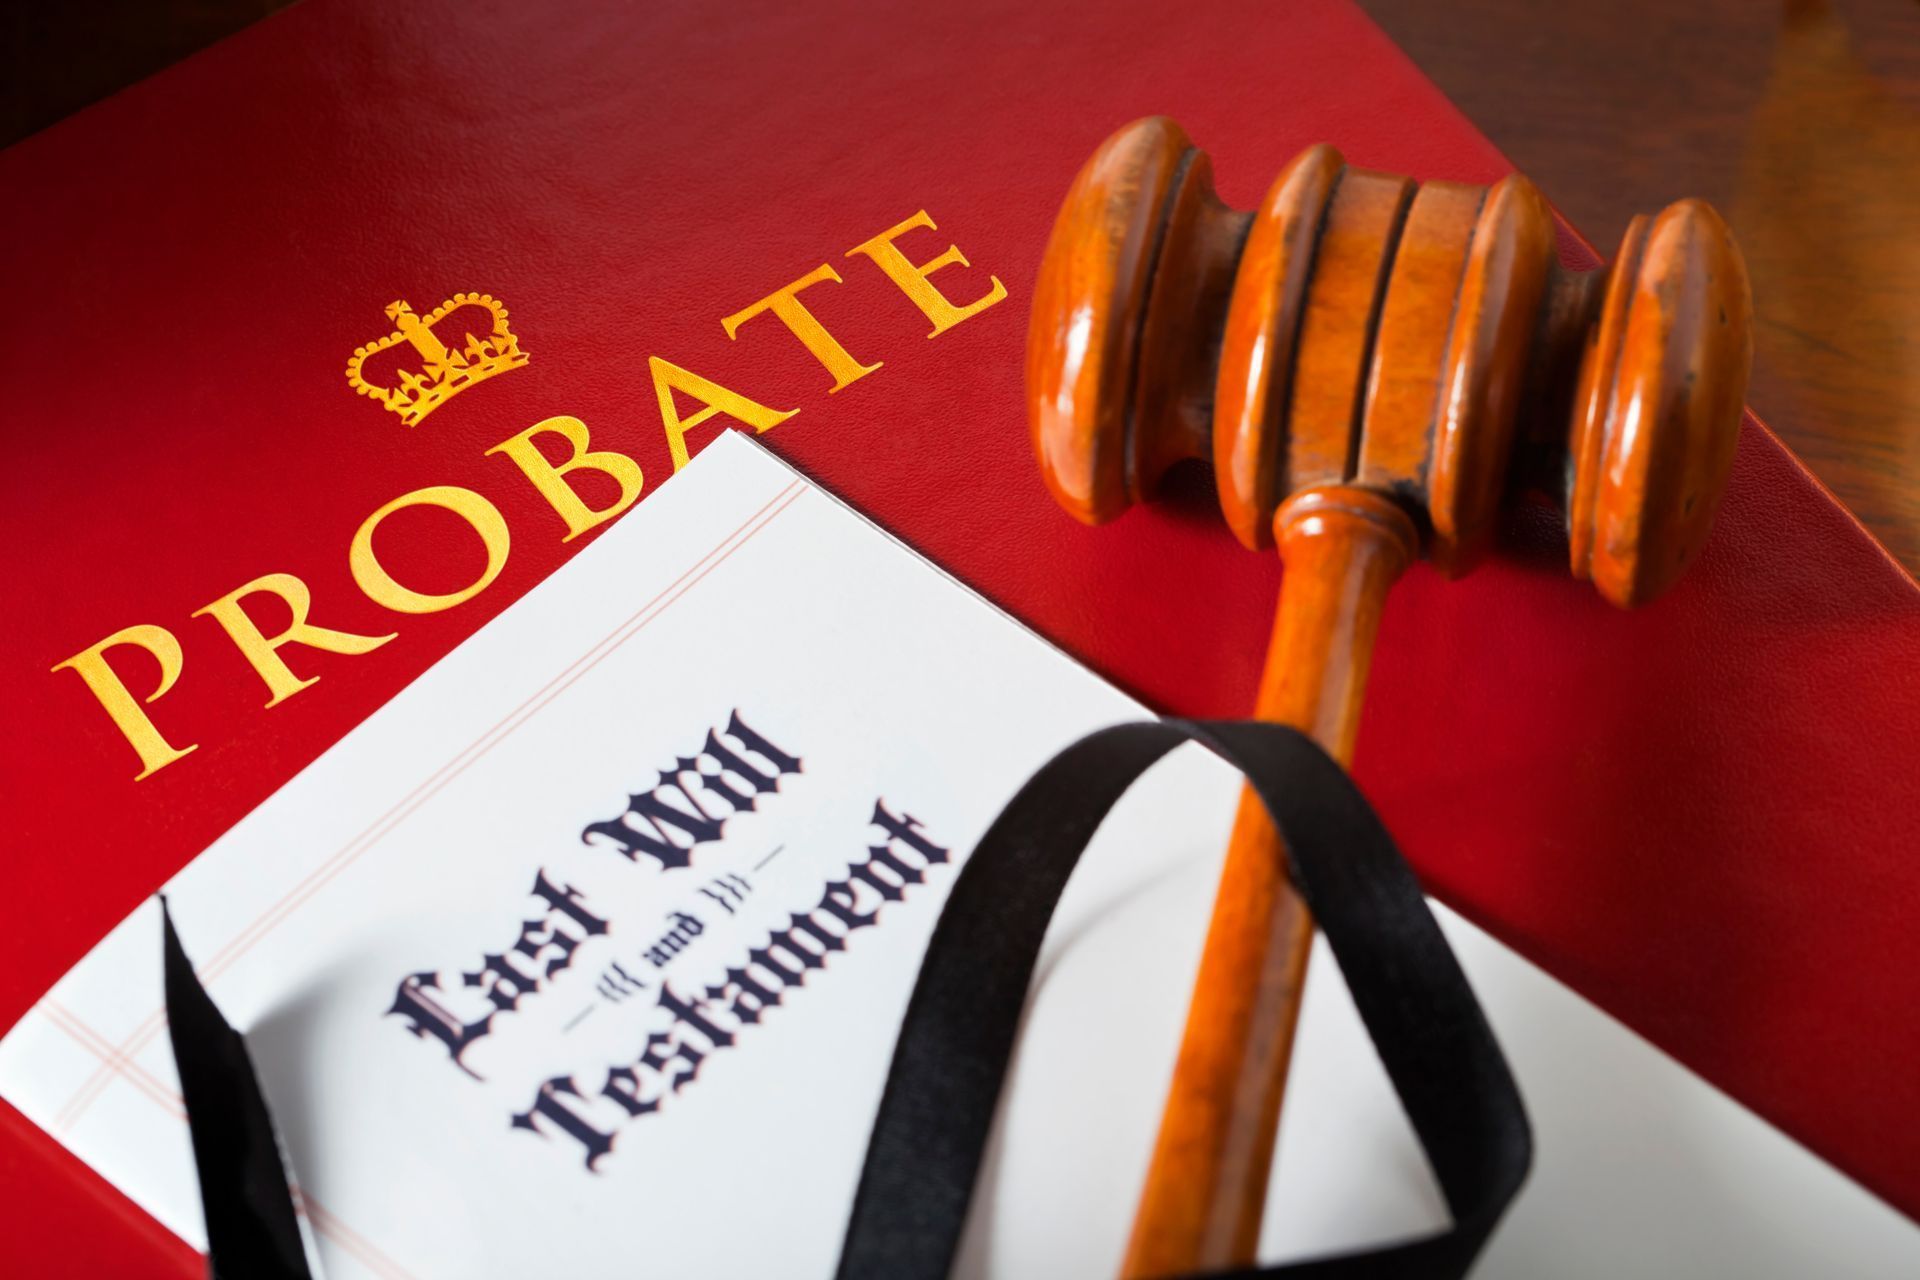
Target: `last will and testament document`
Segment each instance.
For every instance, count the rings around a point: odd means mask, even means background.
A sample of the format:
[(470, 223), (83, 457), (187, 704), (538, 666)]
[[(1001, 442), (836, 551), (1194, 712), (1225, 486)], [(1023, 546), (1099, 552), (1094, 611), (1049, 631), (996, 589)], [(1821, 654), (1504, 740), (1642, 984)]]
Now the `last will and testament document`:
[[(281, 1129), (317, 1264), (336, 1277), (830, 1275), (895, 1034), (928, 936), (955, 871), (1008, 795), (1059, 747), (1142, 709), (745, 438), (730, 435), (359, 727), (193, 861), (166, 888), (182, 938), (226, 1016), (245, 1032)], [(1486, 1255), (1485, 1275), (1876, 1275), (1920, 1261), (1920, 1231), (1469, 924), (1442, 914), (1518, 1071), (1540, 1134), (1537, 1175)], [(1161, 765), (1116, 811), (1078, 872), (1050, 937), (961, 1266), (968, 1275), (1056, 1276), (1109, 1274), (1118, 1260), (1175, 1047), (1237, 782), (1221, 762), (1191, 749)], [(161, 1012), (158, 909), (148, 904), (119, 926), (0, 1043), (0, 1093), (190, 1243), (202, 1240), (191, 1152)], [(1275, 1259), (1431, 1229), (1445, 1213), (1327, 956), (1314, 964), (1263, 1253)]]

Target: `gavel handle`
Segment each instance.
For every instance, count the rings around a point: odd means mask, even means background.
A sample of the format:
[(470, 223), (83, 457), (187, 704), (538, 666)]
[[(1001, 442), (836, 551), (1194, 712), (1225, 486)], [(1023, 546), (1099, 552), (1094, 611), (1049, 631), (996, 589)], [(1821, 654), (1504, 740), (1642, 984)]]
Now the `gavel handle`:
[[(1126, 1280), (1150, 1280), (1204, 1269), (1244, 1265), (1255, 1260), (1279, 1115), (1313, 929), (1311, 915), (1288, 881), (1281, 842), (1257, 796), (1249, 788), (1242, 793), (1171, 1087), (1122, 1272)], [(1286, 566), (1281, 599), (1256, 707), (1256, 718), (1300, 727), (1344, 765), (1350, 762), (1375, 638), (1386, 593), (1414, 554), (1418, 536), (1406, 513), (1389, 498), (1357, 487), (1333, 486), (1303, 491), (1281, 507), (1275, 518), (1276, 541)]]

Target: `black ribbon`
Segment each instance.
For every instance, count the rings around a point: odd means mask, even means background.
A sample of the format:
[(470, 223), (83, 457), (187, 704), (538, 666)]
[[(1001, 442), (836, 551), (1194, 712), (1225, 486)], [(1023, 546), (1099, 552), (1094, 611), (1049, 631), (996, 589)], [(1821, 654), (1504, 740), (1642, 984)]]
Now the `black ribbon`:
[(1252, 723), (1160, 721), (1124, 725), (1094, 733), (1056, 756), (1008, 804), (963, 867), (935, 929), (904, 1021), (857, 1193), (838, 1271), (840, 1280), (942, 1280), (951, 1269), (1039, 948), (1069, 875), (1105, 815), (1145, 770), (1181, 742), (1200, 741), (1240, 770), (1263, 800), (1289, 852), (1291, 875), (1324, 931), (1383, 1064), (1435, 1172), (1454, 1224), (1436, 1235), (1384, 1248), (1289, 1265), (1212, 1274), (1309, 1280), (1418, 1280), (1464, 1276), (1523, 1181), (1531, 1159), (1530, 1131), (1516, 1086), (1487, 1022), (1408, 865), (1351, 779), (1316, 744), (1293, 728)]
[[(1454, 1221), (1434, 1236), (1364, 1252), (1224, 1275), (1322, 1280), (1427, 1280), (1464, 1275), (1525, 1178), (1532, 1142), (1518, 1090), (1474, 996), (1397, 848), (1345, 772), (1298, 731), (1266, 724), (1165, 721), (1124, 725), (1094, 733), (1054, 757), (1009, 803), (965, 864), (938, 921), (906, 1015), (871, 1140), (840, 1261), (839, 1280), (941, 1280), (951, 1270), (1040, 945), (1070, 873), (1105, 815), (1142, 772), (1183, 741), (1199, 741), (1239, 768), (1260, 795), (1284, 838), (1294, 878), (1327, 938), (1395, 1089), (1428, 1156)], [(170, 1026), (206, 1209), (211, 1275), (255, 1280), (311, 1280), (274, 1128), (242, 1037), (228, 1025), (192, 971), (168, 917), (165, 921), (165, 983)]]
[(182, 947), (163, 896), (163, 979), (170, 1037), (187, 1114), (201, 1190), (209, 1245), (209, 1275), (219, 1280), (312, 1280), (274, 1125), (242, 1036), (228, 1024), (196, 975)]

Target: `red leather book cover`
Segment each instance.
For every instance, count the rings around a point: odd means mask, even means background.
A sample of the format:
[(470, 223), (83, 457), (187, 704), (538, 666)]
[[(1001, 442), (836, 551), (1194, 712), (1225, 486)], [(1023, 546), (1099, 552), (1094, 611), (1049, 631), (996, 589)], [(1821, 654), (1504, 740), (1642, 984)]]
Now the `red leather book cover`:
[[(0, 273), (10, 284), (0, 364), (10, 458), (0, 512), (11, 549), (0, 693), (9, 709), (0, 1026), (9, 1025), (145, 895), (355, 724), (592, 537), (598, 514), (645, 496), (730, 420), (764, 428), (766, 443), (1130, 692), (1171, 713), (1230, 716), (1249, 706), (1280, 571), (1227, 535), (1201, 494), (1089, 531), (1054, 509), (1030, 461), (1020, 386), (1029, 287), (1058, 201), (1083, 158), (1113, 126), (1147, 113), (1173, 114), (1214, 156), (1224, 197), (1247, 208), (1294, 151), (1330, 139), (1356, 164), (1486, 182), (1508, 166), (1362, 15), (1345, 3), (1223, 4), (1177, 20), (1160, 4), (573, 5), (312, 0), (0, 155)], [(1720, 524), (1700, 563), (1668, 598), (1626, 615), (1569, 577), (1553, 530), (1516, 523), (1503, 555), (1459, 583), (1416, 569), (1388, 606), (1356, 770), (1435, 892), (1909, 1213), (1920, 1211), (1920, 1076), (1920, 1022), (1888, 1013), (1920, 1007), (1920, 869), (1910, 856), (1920, 796), (1920, 589), (1756, 422), (1746, 424)], [(0, 1107), (1, 1232), (17, 1274), (192, 1274), (198, 1261), (16, 1112)], [(120, 1079), (112, 1043), (65, 1112), (69, 1123)]]

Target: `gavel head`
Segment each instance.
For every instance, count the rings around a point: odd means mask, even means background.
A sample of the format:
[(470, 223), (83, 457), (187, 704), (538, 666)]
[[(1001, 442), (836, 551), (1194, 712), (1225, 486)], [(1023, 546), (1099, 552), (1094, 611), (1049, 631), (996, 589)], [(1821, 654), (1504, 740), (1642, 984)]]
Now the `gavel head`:
[(1155, 117), (1126, 126), (1101, 145), (1076, 178), (1056, 222), (1036, 286), (1026, 367), (1035, 452), (1052, 493), (1075, 517), (1098, 524), (1150, 495), (1166, 468), (1185, 457), (1211, 458), (1226, 521), (1248, 547), (1272, 546), (1276, 511), (1294, 493), (1345, 484), (1393, 496), (1414, 520), (1429, 558), (1449, 574), (1464, 571), (1487, 544), (1502, 496), (1519, 487), (1539, 487), (1565, 507), (1572, 569), (1620, 606), (1644, 602), (1673, 581), (1704, 542), (1731, 464), (1751, 357), (1750, 300), (1744, 264), (1725, 224), (1706, 203), (1688, 200), (1632, 222), (1610, 269), (1578, 274), (1556, 265), (1553, 216), (1533, 185), (1516, 174), (1487, 187), (1411, 179), (1349, 167), (1329, 145), (1297, 155), (1251, 215), (1228, 208), (1214, 195), (1209, 160), (1172, 121)]

